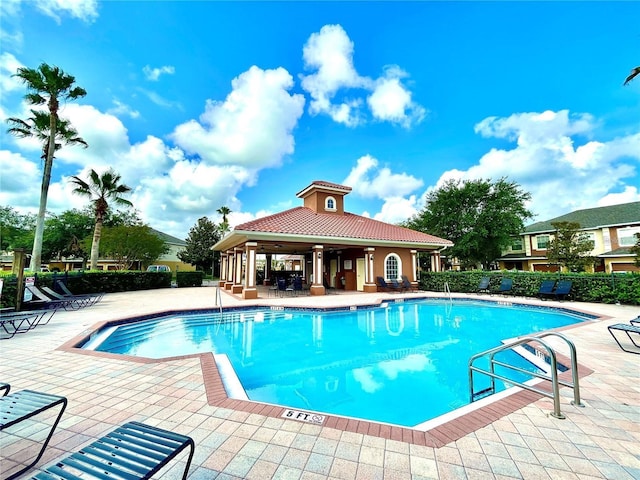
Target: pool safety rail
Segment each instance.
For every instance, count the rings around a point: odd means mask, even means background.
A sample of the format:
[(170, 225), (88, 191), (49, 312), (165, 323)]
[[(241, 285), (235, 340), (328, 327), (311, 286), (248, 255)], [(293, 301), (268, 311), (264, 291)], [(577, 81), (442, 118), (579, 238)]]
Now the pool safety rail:
[[(574, 399), (570, 404), (581, 407), (585, 407), (580, 400), (579, 384), (576, 349), (572, 341), (562, 334), (557, 332), (548, 332), (535, 335), (523, 337), (477, 354), (472, 356), (469, 361), (469, 377), (470, 401), (474, 402), (481, 397), (495, 393), (495, 379), (503, 380), (502, 381), (553, 399), (554, 409), (552, 416), (559, 419), (567, 418), (561, 413), (560, 405), (559, 384), (573, 388)], [(513, 350), (518, 346), (535, 343), (540, 345), (546, 350), (550, 364), (550, 373), (544, 373), (532, 372), (494, 359), (496, 354), (508, 350)], [(558, 365), (555, 351), (549, 344), (541, 339), (548, 336), (555, 336), (563, 340), (569, 347), (571, 358), (572, 383), (558, 378)], [(496, 365), (502, 367), (516, 371), (551, 382), (551, 392), (541, 389), (529, 384), (516, 381), (495, 372)], [(474, 388), (474, 372), (487, 375), (491, 378), (491, 386), (478, 392)], [(489, 370), (475, 366), (473, 362), (482, 357), (488, 357), (489, 363)]]
[(444, 292), (447, 296), (450, 302), (452, 302), (452, 297), (450, 289), (448, 282), (445, 282), (443, 288)]
[(215, 305), (219, 307), (219, 311), (222, 316), (223, 311), (221, 294), (220, 287), (220, 282), (218, 282), (216, 286), (215, 293)]

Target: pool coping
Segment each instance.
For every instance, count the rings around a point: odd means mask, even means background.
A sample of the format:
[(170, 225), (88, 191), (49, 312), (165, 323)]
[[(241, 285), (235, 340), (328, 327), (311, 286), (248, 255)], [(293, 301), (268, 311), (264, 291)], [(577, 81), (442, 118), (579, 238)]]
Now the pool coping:
[[(322, 415), (325, 420), (320, 424), (325, 427), (430, 447), (442, 447), (463, 437), (545, 397), (529, 390), (513, 387), (496, 395), (487, 397), (422, 423), (432, 425), (426, 430), (343, 416), (314, 412), (306, 413)], [(77, 346), (85, 343), (94, 332), (107, 326), (120, 325), (172, 314), (217, 312), (218, 308), (203, 308), (199, 309), (168, 310), (118, 319), (98, 322), (58, 347), (57, 350), (97, 357), (117, 359), (144, 364), (153, 364), (195, 358), (199, 360), (208, 405), (281, 419), (291, 408), (256, 401), (230, 398), (224, 386), (221, 375), (212, 352), (185, 355), (156, 359), (88, 350)], [(411, 297), (409, 298), (386, 299), (373, 303), (353, 306), (331, 307), (305, 306), (277, 306), (256, 304), (222, 308), (223, 312), (261, 309), (278, 310), (342, 311), (379, 307), (386, 303), (399, 303), (414, 300), (451, 300), (445, 297)], [(602, 321), (612, 317), (598, 315), (575, 308), (535, 305), (505, 299), (455, 298), (456, 301), (467, 301), (517, 305), (536, 308), (553, 309), (588, 317), (587, 321)], [(558, 332), (581, 327), (581, 322), (549, 330), (545, 332)], [(578, 363), (578, 378), (590, 375), (593, 370)], [(572, 377), (571, 368), (557, 375), (559, 379), (570, 381)], [(567, 365), (571, 364), (570, 359), (557, 351), (558, 362)], [(546, 391), (550, 391), (550, 386), (541, 380), (536, 387)], [(455, 417), (438, 424), (438, 418)], [(547, 399), (551, 410), (551, 399)]]

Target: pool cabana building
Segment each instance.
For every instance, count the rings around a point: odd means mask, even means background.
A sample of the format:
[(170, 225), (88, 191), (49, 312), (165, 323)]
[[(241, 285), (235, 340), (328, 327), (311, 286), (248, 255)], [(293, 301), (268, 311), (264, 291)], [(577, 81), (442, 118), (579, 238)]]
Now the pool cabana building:
[(325, 295), (326, 286), (354, 291), (373, 292), (378, 290), (376, 277), (399, 280), (405, 274), (413, 285), (418, 285), (418, 253), (430, 254), (430, 270), (440, 271), (440, 251), (454, 244), (448, 240), (347, 212), (344, 208), (344, 197), (351, 191), (350, 187), (323, 181), (315, 181), (295, 195), (303, 200), (303, 205), (239, 225), (211, 248), (221, 253), (220, 285), (235, 294), (241, 294), (246, 299), (258, 298), (257, 283), (258, 255), (264, 255), (265, 283), (281, 272), (271, 270), (273, 255), (298, 255), (301, 260), (294, 275), (299, 275), (309, 288), (311, 295)]

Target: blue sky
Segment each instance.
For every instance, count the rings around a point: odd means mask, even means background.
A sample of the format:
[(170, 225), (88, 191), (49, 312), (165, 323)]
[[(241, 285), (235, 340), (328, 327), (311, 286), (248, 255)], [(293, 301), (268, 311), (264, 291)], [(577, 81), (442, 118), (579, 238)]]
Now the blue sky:
[[(20, 66), (34, 68), (43, 62), (59, 66), (87, 90), (87, 96), (62, 108), (61, 116), (71, 121), (90, 148), (62, 148), (55, 160), (47, 209), (55, 213), (83, 205), (84, 199), (70, 195), (69, 176), (113, 167), (134, 190), (130, 198), (148, 225), (183, 239), (202, 215), (219, 222), (218, 207), (229, 206), (233, 225), (302, 204), (295, 194), (316, 179), (352, 186), (346, 201), (346, 210), (393, 223), (407, 219), (422, 208), (424, 195), (449, 179), (510, 179), (531, 193), (536, 222), (578, 209), (640, 200), (640, 77), (625, 87), (622, 82), (633, 67), (640, 65), (640, 2), (257, 2), (42, 0), (36, 1), (2, 0), (0, 32), (0, 117), (28, 117), (24, 86), (13, 75)], [(37, 212), (41, 176), (40, 145), (8, 136), (4, 127), (0, 135), (0, 204), (25, 212)]]

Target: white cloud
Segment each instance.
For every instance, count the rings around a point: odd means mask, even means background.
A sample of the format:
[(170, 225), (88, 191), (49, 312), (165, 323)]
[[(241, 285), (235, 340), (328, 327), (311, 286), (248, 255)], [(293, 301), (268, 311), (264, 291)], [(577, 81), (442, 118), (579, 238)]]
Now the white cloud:
[(378, 120), (396, 123), (406, 128), (421, 121), (426, 113), (425, 109), (411, 100), (412, 94), (400, 80), (408, 75), (397, 66), (386, 66), (383, 76), (376, 80), (359, 75), (354, 65), (354, 44), (340, 25), (324, 25), (318, 33), (312, 33), (303, 49), (303, 57), (306, 69), (316, 72), (308, 75), (301, 75), (303, 89), (311, 95), (312, 99), (309, 105), (309, 111), (312, 116), (321, 113), (329, 115), (334, 121), (352, 127), (365, 123), (366, 119), (362, 108), (365, 103), (364, 98), (368, 94), (367, 103), (373, 117)]
[(180, 110), (184, 110), (180, 102), (166, 99), (157, 93), (143, 88), (138, 88), (137, 90), (146, 96), (150, 101), (159, 106), (167, 109), (171, 109), (175, 108)]
[(54, 19), (59, 25), (61, 22), (61, 16), (68, 15), (90, 24), (98, 18), (98, 4), (97, 0), (38, 0), (35, 4), (40, 11)]
[(596, 206), (607, 206), (640, 201), (640, 191), (637, 187), (631, 186), (626, 186), (622, 192), (614, 193), (610, 193), (601, 198), (598, 202)]
[(351, 171), (343, 183), (352, 187), (354, 193), (366, 198), (378, 198), (382, 199), (405, 196), (419, 188), (423, 185), (423, 181), (412, 176), (406, 173), (394, 173), (387, 167), (378, 168), (378, 160), (370, 155), (365, 155), (357, 160), (356, 165)]
[(257, 169), (281, 165), (283, 157), (294, 152), (294, 142), (293, 131), (303, 111), (304, 97), (298, 94), (289, 94), (288, 90), (293, 87), (293, 79), (285, 69), (264, 70), (253, 65), (249, 70), (243, 73), (232, 81), (232, 91), (223, 102), (208, 100), (204, 112), (197, 121), (191, 120), (176, 127), (170, 137), (189, 154), (197, 155), (209, 164), (228, 165), (241, 165), (247, 168)]
[(107, 110), (107, 113), (113, 115), (121, 117), (122, 116), (127, 116), (131, 118), (135, 119), (140, 117), (140, 112), (127, 105), (116, 99), (115, 98), (112, 102), (115, 106)]
[(419, 211), (418, 197), (416, 195), (412, 195), (407, 198), (403, 197), (392, 197), (386, 198), (379, 212), (374, 215), (374, 219), (388, 223), (395, 224), (402, 222), (416, 215)]
[(378, 198), (384, 200), (381, 211), (374, 215), (375, 219), (390, 223), (398, 223), (414, 215), (418, 210), (417, 199), (415, 195), (409, 195), (424, 185), (423, 181), (405, 173), (394, 173), (387, 167), (379, 168), (377, 159), (368, 155), (359, 158), (349, 174), (342, 184), (351, 186), (354, 193), (365, 198)]
[(455, 170), (444, 172), (433, 189), (441, 186), (448, 179), (497, 179), (507, 177), (532, 194), (530, 209), (536, 214), (535, 220), (544, 220), (573, 210), (592, 207), (608, 199), (638, 199), (636, 188), (626, 189), (623, 193), (619, 193), (626, 179), (634, 176), (640, 164), (640, 133), (609, 140), (583, 140), (595, 136), (597, 123), (590, 114), (572, 115), (566, 110), (556, 112), (548, 111), (541, 113), (518, 113), (505, 118), (490, 117), (479, 122), (474, 130), (484, 136), (506, 139), (516, 143), (512, 149), (493, 149), (481, 157), (478, 163), (465, 171)]
[(407, 129), (414, 124), (419, 123), (423, 120), (426, 114), (426, 110), (412, 101), (412, 94), (401, 82), (401, 78), (405, 77), (406, 73), (396, 66), (386, 68), (385, 76), (377, 80), (372, 94), (368, 97), (367, 101), (373, 115), (377, 119), (383, 121), (388, 121), (399, 124)]
[(17, 60), (15, 56), (10, 53), (5, 52), (5, 53), (0, 54), (0, 89), (6, 97), (8, 93), (20, 90), (26, 91), (23, 83), (19, 78), (14, 76), (17, 72), (18, 69), (25, 66)]
[(163, 66), (159, 68), (153, 68), (148, 65), (142, 68), (146, 79), (152, 81), (158, 81), (161, 74), (166, 74), (173, 75), (175, 72), (175, 67), (171, 66)]
[[(130, 141), (127, 128), (115, 114), (135, 117), (139, 114), (115, 99), (114, 108), (105, 113), (92, 106), (75, 103), (66, 104), (59, 114), (70, 121), (89, 145), (87, 149), (66, 146), (56, 153), (48, 198), (48, 211), (59, 212), (84, 205), (86, 200), (72, 194), (68, 179), (73, 175), (85, 178), (90, 167), (100, 172), (112, 166), (133, 190), (130, 198), (144, 220), (155, 228), (183, 238), (201, 215), (216, 219), (216, 210), (224, 204), (234, 212), (228, 217), (232, 225), (253, 219), (255, 215), (243, 213), (237, 195), (244, 186), (255, 184), (260, 169), (281, 164), (285, 155), (294, 151), (293, 131), (304, 109), (304, 96), (288, 94), (293, 85), (292, 77), (283, 69), (265, 70), (253, 67), (232, 82), (232, 90), (223, 103), (209, 101), (199, 121), (192, 121), (177, 127), (174, 132), (175, 147), (152, 135), (134, 144)], [(2, 182), (2, 203), (32, 212), (37, 209), (42, 172), (40, 143), (32, 139), (7, 138), (20, 154), (4, 150), (0, 155)], [(14, 57), (4, 55), (0, 59), (5, 67), (0, 81), (7, 82), (9, 68), (19, 64)], [(16, 116), (28, 117), (28, 106), (22, 103)], [(11, 188), (7, 188), (7, 178), (12, 178)]]
[(38, 164), (39, 156), (36, 156), (36, 161), (27, 159), (23, 155), (5, 150), (0, 150), (0, 205), (9, 205), (16, 208), (23, 207), (35, 207), (35, 212), (37, 209), (37, 203), (33, 203), (34, 198), (39, 199), (39, 193), (42, 180), (42, 174)]
[(340, 25), (325, 25), (319, 32), (311, 35), (303, 48), (303, 57), (306, 69), (316, 69), (316, 73), (306, 76), (302, 76), (302, 86), (312, 97), (309, 107), (310, 114), (325, 113), (330, 115), (334, 121), (355, 127), (360, 122), (358, 111), (361, 101), (357, 99), (347, 99), (335, 105), (331, 101), (339, 90), (347, 88), (367, 88), (372, 80), (359, 76), (353, 65), (353, 44), (343, 29)]

